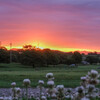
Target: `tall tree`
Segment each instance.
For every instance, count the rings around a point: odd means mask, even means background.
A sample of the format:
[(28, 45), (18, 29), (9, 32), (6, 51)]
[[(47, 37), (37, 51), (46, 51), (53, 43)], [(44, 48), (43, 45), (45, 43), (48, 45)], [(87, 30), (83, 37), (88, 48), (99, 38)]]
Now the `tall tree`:
[(72, 56), (73, 61), (76, 65), (77, 64), (81, 63), (82, 59), (82, 55), (77, 51), (75, 51)]
[(1, 48), (0, 49), (0, 63), (9, 63), (10, 61), (9, 53), (7, 49), (3, 47)]

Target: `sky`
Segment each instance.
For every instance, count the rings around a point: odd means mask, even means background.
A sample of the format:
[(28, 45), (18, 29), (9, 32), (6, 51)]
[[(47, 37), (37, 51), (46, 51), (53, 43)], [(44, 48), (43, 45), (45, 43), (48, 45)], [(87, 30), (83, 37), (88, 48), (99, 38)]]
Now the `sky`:
[(0, 0), (0, 40), (3, 46), (9, 47), (9, 43), (13, 43), (13, 47), (21, 47), (26, 44), (29, 44), (41, 47), (42, 48), (48, 48), (60, 50), (65, 51), (74, 51), (78, 50), (83, 51), (85, 50), (90, 51), (100, 51), (100, 0)]

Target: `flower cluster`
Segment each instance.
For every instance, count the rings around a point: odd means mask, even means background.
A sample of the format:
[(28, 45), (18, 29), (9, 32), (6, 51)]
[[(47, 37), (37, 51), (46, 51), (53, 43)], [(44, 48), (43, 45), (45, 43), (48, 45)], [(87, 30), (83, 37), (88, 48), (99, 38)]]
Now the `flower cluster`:
[[(98, 88), (96, 88), (96, 85), (99, 84), (99, 73), (97, 71), (93, 70), (91, 70), (86, 76), (82, 77), (81, 76), (81, 81), (80, 86), (76, 87), (75, 89), (69, 88), (64, 88), (64, 85), (58, 85), (56, 86), (54, 81), (54, 77), (53, 73), (48, 73), (46, 74), (47, 82), (47, 88), (44, 88), (44, 82), (43, 80), (39, 80), (38, 82), (38, 86), (37, 87), (39, 91), (35, 94), (33, 93), (29, 93), (28, 91), (29, 86), (30, 88), (31, 82), (29, 79), (24, 79), (23, 82), (24, 87), (25, 91), (23, 91), (18, 87), (16, 87), (16, 83), (15, 82), (11, 83), (12, 89), (12, 93), (11, 97), (7, 98), (3, 97), (0, 97), (0, 100), (22, 100), (24, 98), (26, 100), (100, 100), (100, 93)], [(22, 95), (23, 94), (25, 95)]]
[(12, 99), (19, 99), (20, 97), (21, 89), (18, 87), (16, 87), (16, 83), (14, 81), (12, 84), (11, 82), (12, 90)]

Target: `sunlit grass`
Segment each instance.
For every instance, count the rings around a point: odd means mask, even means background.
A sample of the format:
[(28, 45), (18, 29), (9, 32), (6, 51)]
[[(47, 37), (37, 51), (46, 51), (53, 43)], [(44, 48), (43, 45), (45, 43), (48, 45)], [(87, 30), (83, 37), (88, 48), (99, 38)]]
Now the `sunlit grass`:
[(11, 64), (0, 64), (0, 87), (10, 87), (10, 83), (14, 81), (17, 83), (17, 86), (21, 86), (22, 88), (22, 83), (23, 79), (28, 78), (32, 81), (32, 87), (35, 87), (40, 79), (45, 81), (45, 82), (47, 81), (45, 77), (46, 73), (50, 72), (54, 73), (55, 80), (55, 84), (64, 84), (66, 88), (67, 87), (75, 87), (79, 85), (80, 85), (80, 77), (86, 75), (88, 71), (92, 70), (90, 69), (95, 69), (100, 72), (100, 70), (96, 68), (100, 67), (96, 65), (80, 66), (77, 68), (67, 68), (67, 65), (62, 65), (54, 66), (56, 67), (51, 66), (48, 68), (45, 67), (43, 68), (34, 69), (30, 66), (24, 66), (20, 64), (13, 63)]

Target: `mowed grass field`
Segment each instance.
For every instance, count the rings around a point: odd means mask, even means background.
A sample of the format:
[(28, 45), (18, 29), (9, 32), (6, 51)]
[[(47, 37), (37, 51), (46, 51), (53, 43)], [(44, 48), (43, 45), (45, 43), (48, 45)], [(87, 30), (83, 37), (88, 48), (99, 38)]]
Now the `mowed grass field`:
[[(55, 79), (55, 83), (56, 85), (61, 84), (62, 84), (66, 87), (71, 87), (73, 88), (80, 85), (80, 78), (81, 76), (85, 76), (89, 70), (94, 69), (98, 71), (100, 74), (100, 69), (97, 68), (100, 67), (100, 66), (96, 65), (79, 66), (78, 68), (67, 68), (67, 65), (60, 65), (54, 66), (56, 67), (51, 66), (48, 68), (42, 67), (44, 68), (35, 69), (30, 66), (25, 66), (17, 63), (13, 63), (11, 64), (0, 64), (0, 88), (9, 88), (12, 82), (16, 82), (18, 87), (23, 87), (23, 79), (29, 78), (31, 81), (31, 87), (35, 88), (37, 86), (38, 82), (38, 80), (44, 80), (45, 84), (46, 87), (46, 85), (47, 79), (45, 78), (46, 74), (47, 73), (48, 73), (52, 72), (54, 75)], [(100, 85), (97, 86), (100, 87)]]

